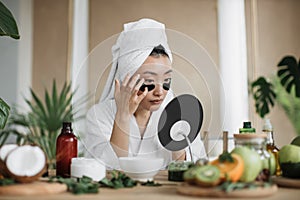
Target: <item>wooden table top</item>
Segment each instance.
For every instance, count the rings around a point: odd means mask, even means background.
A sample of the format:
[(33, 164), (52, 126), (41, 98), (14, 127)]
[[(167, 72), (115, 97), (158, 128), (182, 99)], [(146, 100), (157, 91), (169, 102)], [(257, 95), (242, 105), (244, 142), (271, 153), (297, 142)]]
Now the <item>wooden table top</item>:
[[(138, 200), (164, 200), (193, 199), (200, 198), (200, 197), (195, 197), (182, 195), (177, 193), (177, 188), (183, 183), (179, 182), (172, 182), (168, 181), (167, 171), (161, 171), (155, 178), (155, 182), (161, 183), (163, 186), (154, 187), (138, 186), (131, 188), (114, 189), (104, 188), (99, 188), (99, 194), (89, 194), (75, 195), (71, 193), (67, 192), (62, 193), (53, 195), (45, 195), (23, 196), (0, 196), (0, 199), (13, 200), (17, 199), (28, 200), (37, 200), (42, 199), (46, 200), (50, 199), (61, 200), (70, 200), (77, 199), (92, 200), (107, 199)], [(278, 191), (273, 195), (267, 197), (257, 198), (254, 199), (262, 199), (266, 200), (271, 199), (280, 200), (284, 199), (288, 200), (299, 199), (300, 193), (300, 189), (285, 188), (279, 187)], [(201, 197), (203, 199), (213, 199), (211, 198), (206, 198)], [(244, 198), (233, 198), (236, 199), (246, 199)]]

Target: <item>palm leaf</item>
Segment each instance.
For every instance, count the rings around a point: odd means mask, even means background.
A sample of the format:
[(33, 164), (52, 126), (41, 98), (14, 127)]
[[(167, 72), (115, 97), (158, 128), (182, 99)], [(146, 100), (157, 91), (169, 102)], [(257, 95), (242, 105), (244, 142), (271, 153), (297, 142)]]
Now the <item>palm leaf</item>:
[[(21, 133), (17, 130), (12, 128), (11, 133), (17, 135), (17, 143), (33, 143), (38, 145), (45, 151), (48, 160), (55, 160), (56, 143), (56, 139), (60, 131), (61, 126), (64, 121), (72, 121), (77, 120), (83, 117), (79, 115), (81, 109), (81, 105), (89, 99), (89, 97), (85, 96), (72, 104), (72, 99), (75, 94), (76, 90), (73, 93), (71, 90), (71, 83), (67, 84), (66, 82), (60, 92), (57, 89), (55, 80), (54, 80), (51, 92), (51, 95), (46, 88), (44, 94), (44, 99), (39, 99), (35, 93), (31, 88), (31, 93), (33, 98), (32, 102), (26, 99), (26, 101), (31, 110), (28, 114), (21, 114), (14, 110), (9, 120), (9, 124), (13, 127), (17, 126), (21, 126), (25, 128), (26, 133)], [(0, 138), (1, 139), (6, 140), (5, 135), (2, 136)]]
[[(41, 111), (41, 114), (45, 116), (46, 116), (46, 112), (44, 107), (41, 101), (37, 96), (31, 88), (30, 90), (31, 94), (35, 103), (37, 107), (37, 108), (33, 110), (37, 111)], [(27, 100), (27, 105), (28, 103), (30, 107), (31, 105), (31, 108), (34, 108), (31, 103), (31, 102)]]
[(58, 100), (57, 95), (56, 82), (54, 79), (53, 81), (52, 96), (52, 102), (53, 100), (52, 104), (53, 102), (53, 107), (57, 107)]
[(273, 90), (273, 86), (271, 83), (267, 82), (265, 78), (263, 77), (259, 77), (258, 79), (251, 84), (252, 91), (255, 102), (256, 111), (262, 118), (267, 114), (270, 112), (270, 107), (273, 107), (274, 105), (274, 101), (276, 97), (276, 95), (274, 91)]
[(20, 37), (18, 30), (18, 28), (15, 20), (12, 14), (8, 8), (0, 1), (0, 36), (9, 36), (15, 39), (19, 39)]
[(288, 93), (291, 93), (293, 87), (295, 87), (295, 91), (294, 89), (295, 95), (296, 97), (300, 97), (300, 59), (298, 64), (297, 61), (295, 57), (290, 56), (286, 56), (279, 62), (278, 67), (279, 67), (277, 75), (281, 79), (281, 83)]
[(3, 129), (4, 128), (8, 118), (9, 114), (10, 108), (8, 104), (6, 104), (6, 102), (0, 98), (0, 129)]

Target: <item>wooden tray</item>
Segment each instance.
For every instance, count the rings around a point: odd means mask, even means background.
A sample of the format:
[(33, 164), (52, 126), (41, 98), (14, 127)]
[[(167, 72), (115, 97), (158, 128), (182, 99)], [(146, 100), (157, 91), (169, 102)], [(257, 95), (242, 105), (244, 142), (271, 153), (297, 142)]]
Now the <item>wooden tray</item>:
[(272, 177), (272, 181), (278, 185), (279, 186), (285, 187), (296, 188), (300, 188), (300, 179), (295, 179), (287, 178), (279, 176), (280, 177)]
[(182, 185), (177, 188), (177, 192), (184, 195), (194, 196), (209, 197), (228, 198), (228, 197), (233, 198), (240, 198), (238, 197), (248, 198), (261, 197), (268, 196), (272, 195), (277, 192), (278, 188), (276, 184), (275, 184), (270, 187), (260, 187), (253, 189), (245, 189), (237, 190), (230, 192), (226, 192), (221, 190), (217, 188), (207, 188), (196, 186), (190, 185), (186, 183), (183, 183)]
[(17, 184), (5, 186), (0, 186), (0, 195), (15, 195), (13, 196), (20, 195), (38, 195), (51, 194), (55, 194), (67, 191), (67, 187), (65, 184), (55, 183), (50, 183), (43, 181), (38, 181), (31, 183)]

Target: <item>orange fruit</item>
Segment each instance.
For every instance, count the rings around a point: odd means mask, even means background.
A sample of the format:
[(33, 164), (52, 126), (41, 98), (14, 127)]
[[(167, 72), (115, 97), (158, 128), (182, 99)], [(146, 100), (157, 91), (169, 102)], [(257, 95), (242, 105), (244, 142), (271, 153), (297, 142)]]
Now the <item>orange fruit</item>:
[(229, 180), (233, 182), (237, 182), (241, 177), (243, 175), (244, 167), (244, 162), (242, 158), (242, 157), (237, 154), (232, 153), (232, 154), (229, 155), (232, 157), (232, 162), (228, 160), (222, 161), (219, 158), (209, 163), (218, 167), (221, 173), (221, 176), (224, 181)]

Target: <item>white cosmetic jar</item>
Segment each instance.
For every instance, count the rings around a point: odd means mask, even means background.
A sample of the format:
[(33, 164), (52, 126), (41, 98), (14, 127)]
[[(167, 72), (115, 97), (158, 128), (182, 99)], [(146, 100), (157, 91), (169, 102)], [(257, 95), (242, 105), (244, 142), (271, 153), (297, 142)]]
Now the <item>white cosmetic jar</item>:
[(103, 163), (99, 160), (88, 158), (78, 157), (80, 158), (72, 158), (71, 163), (71, 177), (82, 178), (80, 177), (86, 176), (91, 178), (95, 181), (99, 181), (103, 179), (106, 175), (106, 169), (104, 163)]

